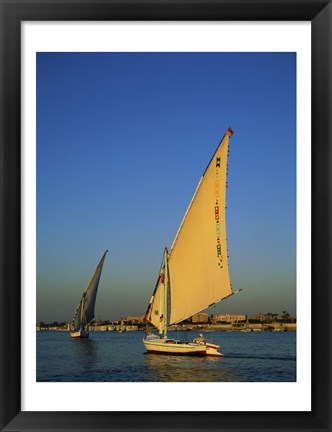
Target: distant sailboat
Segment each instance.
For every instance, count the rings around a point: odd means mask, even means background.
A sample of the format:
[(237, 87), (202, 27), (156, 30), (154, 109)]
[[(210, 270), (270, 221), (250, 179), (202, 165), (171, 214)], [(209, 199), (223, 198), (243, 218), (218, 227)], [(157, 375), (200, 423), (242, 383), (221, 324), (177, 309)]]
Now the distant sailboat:
[(95, 302), (101, 274), (105, 258), (108, 251), (106, 250), (100, 261), (90, 282), (87, 288), (83, 293), (81, 300), (78, 306), (72, 322), (70, 336), (74, 338), (88, 338), (89, 336), (88, 327), (89, 323), (93, 320), (94, 316)]
[(178, 323), (201, 311), (225, 298), (235, 294), (232, 290), (229, 277), (225, 214), (226, 200), (226, 185), (229, 139), (233, 134), (232, 130), (228, 129), (213, 156), (198, 185), (173, 242), (170, 252), (165, 247), (163, 262), (157, 282), (144, 319), (159, 330), (159, 337), (148, 332), (143, 341), (148, 352), (154, 353), (190, 355), (208, 355), (223, 356), (218, 351), (219, 345), (207, 342), (199, 338), (191, 342), (186, 342), (167, 338), (167, 330), (170, 325)]

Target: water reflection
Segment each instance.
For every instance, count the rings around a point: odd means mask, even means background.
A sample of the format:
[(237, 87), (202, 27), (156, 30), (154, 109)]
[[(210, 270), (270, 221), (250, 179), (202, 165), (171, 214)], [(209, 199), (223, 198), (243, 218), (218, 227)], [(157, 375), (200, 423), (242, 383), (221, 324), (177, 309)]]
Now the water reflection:
[[(120, 334), (113, 332), (93, 332), (88, 339), (77, 340), (70, 338), (67, 332), (58, 332), (46, 331), (37, 333), (37, 381), (76, 382), (96, 382), (100, 381), (117, 382), (260, 382), (296, 382), (296, 334), (286, 333), (234, 333), (214, 334), (215, 343), (223, 342), (221, 351), (226, 357), (197, 357), (175, 356), (152, 354), (144, 354), (145, 350), (140, 332), (131, 332)], [(190, 341), (193, 335), (189, 334)]]
[(95, 366), (97, 359), (97, 350), (96, 341), (90, 338), (84, 339), (71, 339), (73, 346), (73, 355), (75, 358), (76, 364), (86, 371), (86, 370), (90, 370)]
[(234, 377), (231, 371), (223, 361), (223, 358), (211, 357), (171, 356), (167, 355), (146, 353), (144, 356), (144, 363), (148, 373), (149, 381), (164, 382), (210, 382), (233, 381)]

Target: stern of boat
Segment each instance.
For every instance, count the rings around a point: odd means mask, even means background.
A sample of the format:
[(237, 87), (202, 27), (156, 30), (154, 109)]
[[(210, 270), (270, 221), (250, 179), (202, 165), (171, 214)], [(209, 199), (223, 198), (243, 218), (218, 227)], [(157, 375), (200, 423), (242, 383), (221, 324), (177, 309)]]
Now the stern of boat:
[(223, 357), (224, 355), (217, 350), (221, 347), (219, 345), (207, 342), (206, 345), (206, 355), (209, 356)]

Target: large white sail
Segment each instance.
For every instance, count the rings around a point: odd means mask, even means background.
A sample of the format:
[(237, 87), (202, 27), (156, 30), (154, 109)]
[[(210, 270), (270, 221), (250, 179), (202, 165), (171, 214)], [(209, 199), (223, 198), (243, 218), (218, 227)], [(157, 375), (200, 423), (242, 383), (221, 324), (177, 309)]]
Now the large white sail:
[[(169, 324), (177, 323), (185, 319), (232, 294), (228, 265), (228, 255), (226, 235), (226, 184), (229, 137), (233, 134), (232, 130), (228, 129), (200, 181), (175, 238), (169, 254), (170, 304), (170, 313)], [(158, 303), (161, 294), (159, 293), (161, 286), (157, 286), (152, 301), (148, 310), (147, 318), (153, 325), (158, 326), (158, 321), (157, 317), (161, 315)]]
[(169, 259), (169, 265), (171, 296), (171, 311), (170, 324), (175, 323), (183, 320), (228, 296), (232, 293), (228, 265), (228, 255), (226, 235), (226, 185), (229, 137), (233, 131), (228, 130), (218, 147), (201, 180), (171, 248)]
[(73, 326), (75, 331), (76, 331), (84, 327), (90, 323), (94, 317), (95, 302), (101, 274), (105, 258), (108, 251), (105, 252), (99, 263), (91, 280), (85, 291), (84, 291), (80, 302), (75, 314), (73, 321)]

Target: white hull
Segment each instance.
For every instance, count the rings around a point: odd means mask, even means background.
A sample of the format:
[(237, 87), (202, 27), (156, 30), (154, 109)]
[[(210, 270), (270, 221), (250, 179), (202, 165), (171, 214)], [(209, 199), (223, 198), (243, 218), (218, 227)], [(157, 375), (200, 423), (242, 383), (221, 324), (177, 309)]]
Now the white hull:
[(178, 341), (170, 339), (158, 339), (148, 340), (144, 339), (143, 342), (146, 348), (149, 353), (176, 355), (206, 356), (206, 347), (203, 345), (199, 345), (195, 343), (191, 342), (186, 342)]
[(155, 337), (144, 339), (143, 340), (145, 347), (149, 353), (165, 354), (176, 355), (190, 355), (223, 357), (225, 355), (217, 351), (219, 350), (220, 346), (211, 342), (188, 342), (180, 341), (172, 339), (162, 339)]
[(73, 338), (88, 338), (89, 336), (89, 332), (84, 330), (79, 330), (81, 331), (71, 332), (70, 331), (70, 336)]

